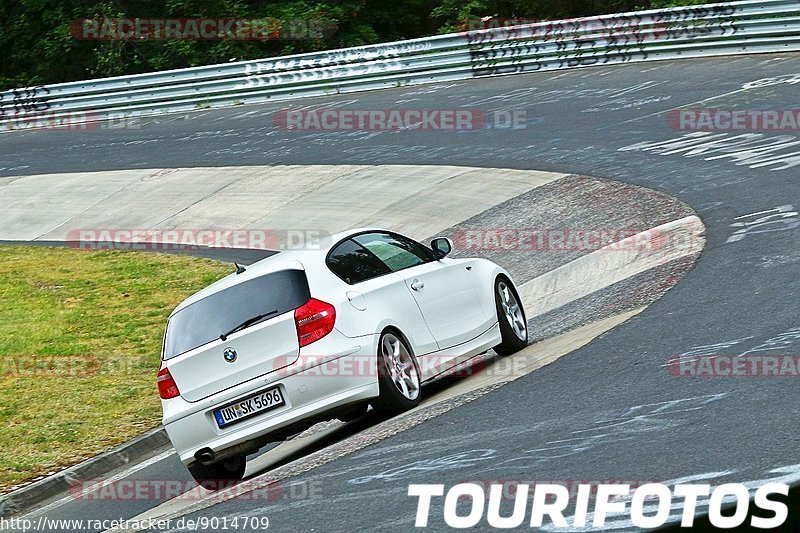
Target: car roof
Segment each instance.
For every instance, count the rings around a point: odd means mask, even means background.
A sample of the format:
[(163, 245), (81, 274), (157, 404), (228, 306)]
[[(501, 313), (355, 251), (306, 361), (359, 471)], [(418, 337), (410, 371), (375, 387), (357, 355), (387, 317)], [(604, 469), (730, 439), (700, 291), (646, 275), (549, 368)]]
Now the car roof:
[(281, 251), (247, 266), (245, 271), (240, 274), (233, 272), (194, 294), (179, 304), (173, 311), (170, 316), (186, 307), (206, 297), (248, 280), (267, 274), (283, 270), (296, 269), (304, 270), (305, 263), (317, 261), (323, 262), (331, 249), (342, 240), (355, 235), (367, 232), (385, 232), (390, 230), (378, 228), (358, 228), (337, 233), (309, 242), (302, 246)]

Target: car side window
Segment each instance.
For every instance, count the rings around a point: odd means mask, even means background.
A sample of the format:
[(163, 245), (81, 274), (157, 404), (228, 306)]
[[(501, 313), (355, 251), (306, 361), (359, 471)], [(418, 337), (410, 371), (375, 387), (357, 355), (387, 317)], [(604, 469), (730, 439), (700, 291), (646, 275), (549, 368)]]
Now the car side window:
[(329, 255), (327, 261), (328, 268), (346, 283), (353, 284), (390, 273), (390, 269), (362, 246), (352, 240), (348, 239), (335, 247)]
[(393, 272), (436, 260), (432, 250), (417, 242), (399, 235), (387, 233), (369, 233), (356, 236), (352, 239), (371, 252)]

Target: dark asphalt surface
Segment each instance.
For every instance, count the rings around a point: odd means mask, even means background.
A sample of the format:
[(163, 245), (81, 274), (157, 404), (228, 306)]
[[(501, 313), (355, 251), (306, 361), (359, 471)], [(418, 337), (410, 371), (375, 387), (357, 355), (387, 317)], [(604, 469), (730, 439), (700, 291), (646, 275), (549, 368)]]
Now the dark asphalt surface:
[[(776, 55), (641, 64), (525, 75), (300, 101), (293, 106), (335, 106), (342, 102), (356, 109), (478, 107), (491, 117), (495, 111), (524, 109), (534, 125), (524, 129), (488, 129), (472, 132), (286, 132), (272, 128), (271, 114), (289, 103), (206, 112), (143, 122), (138, 129), (73, 132), (32, 132), (0, 135), (0, 176), (129, 168), (213, 165), (354, 163), (440, 164), (541, 169), (598, 176), (662, 190), (697, 209), (707, 227), (707, 245), (694, 270), (673, 289), (637, 317), (548, 366), (438, 418), (298, 477), (297, 483), (320, 482), (321, 495), (273, 502), (235, 500), (201, 511), (202, 516), (266, 516), (277, 531), (411, 530), (417, 502), (405, 495), (409, 483), (455, 483), (466, 480), (673, 480), (691, 475), (712, 484), (780, 479), (797, 484), (800, 413), (796, 408), (797, 378), (760, 377), (723, 379), (672, 377), (663, 366), (669, 357), (694, 350), (707, 354), (799, 354), (800, 228), (795, 214), (769, 225), (752, 222), (743, 239), (727, 243), (738, 217), (787, 205), (800, 206), (799, 166), (777, 171), (778, 164), (753, 167), (729, 156), (706, 161), (720, 152), (696, 156), (619, 149), (644, 141), (667, 141), (684, 135), (669, 128), (663, 111), (682, 106), (752, 109), (796, 107), (797, 86), (784, 83), (740, 92), (744, 83), (800, 72), (800, 55)], [(440, 501), (432, 507), (430, 526), (444, 529)], [(793, 132), (763, 132), (750, 139), (762, 143)]]

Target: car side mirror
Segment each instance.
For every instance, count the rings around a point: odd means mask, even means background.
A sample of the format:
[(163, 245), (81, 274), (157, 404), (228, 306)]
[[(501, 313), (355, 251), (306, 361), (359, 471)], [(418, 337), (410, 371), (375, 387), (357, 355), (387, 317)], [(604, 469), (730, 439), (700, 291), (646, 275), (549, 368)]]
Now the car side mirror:
[(436, 238), (431, 241), (431, 247), (437, 259), (440, 259), (448, 255), (452, 250), (452, 241), (448, 238)]

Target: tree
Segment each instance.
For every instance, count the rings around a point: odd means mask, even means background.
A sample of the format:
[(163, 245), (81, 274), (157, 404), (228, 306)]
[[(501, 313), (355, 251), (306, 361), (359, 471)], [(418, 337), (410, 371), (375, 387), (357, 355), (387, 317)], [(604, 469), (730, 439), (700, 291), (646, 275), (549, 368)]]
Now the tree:
[[(3, 52), (0, 62), (0, 90), (44, 84), (179, 68), (315, 51), (406, 39), (461, 30), (465, 22), (483, 17), (534, 19), (555, 19), (702, 2), (698, 0), (399, 0), (388, 2), (383, 0), (46, 0), (3, 0), (0, 4), (0, 48)], [(217, 18), (266, 19), (277, 21), (285, 30), (295, 21), (312, 21), (331, 30), (318, 35), (281, 34), (281, 38), (262, 40), (77, 40), (70, 30), (77, 19), (132, 18), (133, 17), (156, 19), (206, 17)]]

